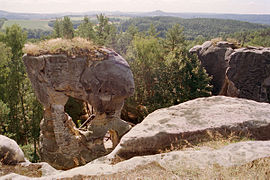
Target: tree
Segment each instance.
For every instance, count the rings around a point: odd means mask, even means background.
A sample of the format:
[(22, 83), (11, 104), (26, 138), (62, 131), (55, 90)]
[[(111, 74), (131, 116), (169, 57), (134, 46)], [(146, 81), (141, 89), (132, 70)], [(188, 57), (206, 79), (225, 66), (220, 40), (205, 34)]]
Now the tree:
[(101, 13), (100, 15), (97, 15), (98, 24), (96, 28), (96, 34), (97, 38), (96, 43), (100, 45), (105, 45), (106, 43), (106, 41), (110, 34), (111, 30), (111, 25), (109, 24), (109, 20), (105, 15)]
[(0, 100), (6, 102), (7, 98), (6, 96), (7, 80), (9, 72), (10, 71), (9, 66), (11, 59), (12, 54), (11, 53), (11, 48), (7, 47), (4, 43), (0, 42), (0, 58), (1, 56), (0, 64), (0, 95)]
[(170, 101), (176, 104), (192, 99), (205, 96), (211, 96), (211, 87), (209, 84), (211, 79), (210, 79), (196, 56), (190, 54), (187, 49), (187, 44), (183, 33), (184, 29), (179, 26), (181, 25), (177, 24), (172, 27), (172, 28), (168, 30), (164, 44), (164, 48), (167, 53), (164, 58), (165, 59), (167, 68), (171, 70), (167, 76), (170, 83), (171, 88), (170, 93), (172, 96)]
[(185, 37), (183, 33), (184, 29), (180, 27), (180, 25), (179, 24), (175, 24), (171, 29), (170, 28), (166, 34), (165, 47), (166, 48), (170, 51), (174, 51), (176, 47), (185, 47), (186, 45)]
[[(154, 35), (156, 33), (148, 33), (148, 35), (136, 34), (128, 50), (127, 55), (127, 60), (128, 60), (134, 75), (135, 87), (135, 95), (127, 100), (127, 106), (133, 105), (143, 105), (147, 107), (149, 113), (159, 108), (166, 107), (199, 97), (211, 95), (210, 79), (203, 68), (196, 56), (191, 55), (188, 51), (185, 39), (183, 33), (183, 29), (177, 25), (168, 31), (166, 39), (162, 40)], [(150, 32), (155, 32), (151, 27)]]
[(78, 28), (77, 33), (77, 35), (83, 38), (85, 38), (89, 40), (95, 41), (96, 38), (93, 26), (93, 24), (92, 24), (87, 16), (85, 16), (83, 21)]
[(117, 44), (115, 48), (115, 50), (123, 56), (125, 56), (127, 53), (128, 48), (130, 47), (134, 38), (137, 33), (138, 35), (138, 29), (133, 25), (131, 25), (126, 32), (123, 32), (119, 33), (117, 40)]
[(65, 16), (62, 22), (62, 29), (63, 37), (67, 39), (72, 39), (74, 36), (74, 30), (73, 25), (69, 17), (67, 16)]
[(7, 90), (7, 80), (9, 72), (10, 71), (8, 66), (11, 60), (11, 49), (4, 44), (5, 43), (0, 42), (0, 58), (1, 56), (0, 65), (0, 107), (0, 134), (4, 134), (7, 133), (7, 127), (9, 123), (8, 115), (10, 111), (6, 103), (7, 99), (7, 93), (6, 88)]
[(26, 114), (25, 107), (25, 93), (26, 95), (25, 89), (24, 82), (26, 78), (26, 74), (25, 71), (24, 66), (21, 59), (23, 54), (22, 49), (26, 40), (26, 33), (22, 31), (22, 29), (18, 25), (14, 25), (7, 28), (3, 39), (5, 44), (11, 49), (11, 59), (8, 63), (8, 75), (6, 81), (6, 87), (5, 92), (6, 96), (5, 101), (8, 106), (10, 110), (9, 115), (9, 120), (13, 122), (9, 124), (8, 129), (10, 133), (14, 135), (14, 139), (19, 143), (27, 141), (28, 127)]
[(171, 92), (167, 95), (170, 96), (170, 103), (176, 104), (200, 97), (210, 96), (212, 88), (210, 85), (210, 81), (211, 79), (208, 75), (205, 70), (201, 65), (197, 57), (189, 53), (188, 51), (181, 48), (177, 48), (173, 51), (172, 51), (165, 57), (167, 69), (171, 70), (165, 74), (167, 74), (167, 82)]
[(54, 29), (54, 37), (56, 38), (60, 38), (62, 36), (61, 29), (62, 29), (61, 26), (61, 20), (57, 19), (55, 20), (57, 21), (55, 21), (53, 29)]
[(155, 87), (160, 84), (157, 84), (161, 71), (160, 69), (163, 67), (162, 51), (162, 47), (157, 38), (150, 36), (141, 36), (137, 35), (134, 39), (130, 48), (129, 48), (127, 57), (131, 66), (132, 71), (134, 75), (134, 80), (136, 85), (136, 89), (135, 93), (133, 97), (136, 102), (135, 104), (141, 104), (149, 106), (151, 110), (158, 106), (157, 103), (163, 103), (159, 101), (155, 98), (159, 90)]

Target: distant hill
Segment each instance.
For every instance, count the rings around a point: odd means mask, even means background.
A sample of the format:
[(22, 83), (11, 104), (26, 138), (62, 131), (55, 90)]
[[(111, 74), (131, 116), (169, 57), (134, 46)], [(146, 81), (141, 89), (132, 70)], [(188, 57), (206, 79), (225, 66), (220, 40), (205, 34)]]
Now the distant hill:
[(2, 18), (0, 18), (0, 30), (2, 28), (3, 24), (4, 24), (6, 19)]
[(256, 24), (252, 23), (233, 20), (216, 19), (202, 18), (186, 19), (175, 17), (155, 16), (157, 17), (143, 17), (131, 18), (128, 20), (121, 23), (119, 28), (126, 31), (129, 26), (133, 24), (141, 31), (147, 31), (152, 23), (156, 28), (159, 33), (159, 36), (164, 37), (168, 29), (172, 27), (173, 25), (177, 23), (184, 27), (184, 32), (188, 40), (192, 40), (200, 35), (206, 38), (214, 38), (241, 31), (246, 31), (264, 29), (270, 27), (269, 25)]
[(117, 11), (112, 12), (104, 11), (106, 12), (97, 11), (93, 11), (78, 13), (73, 13), (69, 12), (63, 13), (48, 14), (42, 13), (44, 14), (34, 13), (17, 13), (4, 11), (0, 10), (0, 18), (15, 19), (49, 19), (58, 17), (62, 17), (67, 15), (72, 16), (81, 16), (88, 15), (92, 16), (97, 14), (104, 13), (107, 15), (118, 16), (136, 17), (163, 16), (179, 17), (187, 19), (196, 18), (208, 18), (225, 19), (229, 19), (249, 22), (253, 23), (266, 24), (270, 25), (270, 14), (264, 14), (260, 15), (256, 14), (228, 14), (200, 13), (174, 13), (166, 12), (158, 10), (157, 11), (141, 13), (137, 12), (127, 12), (129, 13)]
[(227, 19), (243, 21), (254, 23), (265, 24), (270, 25), (270, 14), (228, 14), (210, 13), (172, 13), (164, 12), (159, 10), (157, 11), (156, 11), (144, 13), (137, 14), (137, 15), (142, 16), (166, 16), (179, 17), (187, 19), (198, 18), (208, 18), (223, 19)]

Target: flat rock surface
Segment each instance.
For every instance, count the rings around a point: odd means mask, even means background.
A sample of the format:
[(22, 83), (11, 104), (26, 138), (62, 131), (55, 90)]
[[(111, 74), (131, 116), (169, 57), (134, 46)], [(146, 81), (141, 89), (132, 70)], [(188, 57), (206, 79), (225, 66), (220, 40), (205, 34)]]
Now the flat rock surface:
[(270, 138), (270, 104), (264, 103), (260, 103), (253, 101), (244, 99), (221, 96), (215, 96), (213, 97), (196, 99), (174, 106), (157, 110), (146, 117), (143, 122), (137, 125), (123, 137), (118, 145), (111, 154), (111, 156), (119, 156), (125, 159), (138, 155), (145, 155), (157, 153), (161, 150), (175, 143), (179, 144), (182, 140), (193, 141), (198, 141), (202, 138), (206, 131), (216, 132), (215, 131), (250, 134), (250, 137), (265, 140)]
[[(194, 170), (203, 170), (206, 168), (210, 168), (218, 166), (223, 167), (229, 167), (240, 166), (258, 159), (270, 157), (270, 141), (248, 141), (246, 142), (234, 143), (217, 150), (199, 150), (177, 151), (155, 155), (135, 157), (131, 159), (121, 162), (115, 165), (111, 165), (97, 162), (88, 164), (84, 166), (61, 172), (56, 175), (49, 176), (38, 178), (36, 179), (84, 179), (88, 178), (95, 179), (117, 179), (121, 178), (130, 179), (146, 178), (151, 179), (180, 179), (182, 173), (191, 172)], [(23, 179), (30, 179), (25, 177), (14, 174), (10, 174), (2, 178)]]

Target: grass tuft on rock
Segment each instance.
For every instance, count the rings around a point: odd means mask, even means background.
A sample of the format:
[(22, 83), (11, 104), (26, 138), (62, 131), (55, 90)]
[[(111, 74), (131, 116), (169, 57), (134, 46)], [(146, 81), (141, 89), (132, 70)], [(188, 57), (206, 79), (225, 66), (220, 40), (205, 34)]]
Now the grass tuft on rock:
[(77, 38), (69, 39), (64, 39), (60, 38), (47, 40), (42, 41), (38, 43), (32, 43), (26, 44), (23, 50), (28, 56), (37, 56), (51, 54), (53, 55), (64, 54), (71, 58), (82, 57), (87, 57), (87, 59), (94, 61), (107, 59), (108, 53), (104, 51), (102, 47), (96, 45), (92, 42), (82, 38), (76, 37)]

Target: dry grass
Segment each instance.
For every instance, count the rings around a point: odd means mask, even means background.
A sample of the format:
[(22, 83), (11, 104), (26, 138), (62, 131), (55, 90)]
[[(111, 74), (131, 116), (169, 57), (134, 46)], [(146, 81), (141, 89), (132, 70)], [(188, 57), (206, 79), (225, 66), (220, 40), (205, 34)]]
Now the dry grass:
[(23, 50), (28, 56), (38, 56), (48, 54), (65, 54), (69, 57), (75, 58), (78, 57), (87, 57), (87, 59), (94, 61), (106, 59), (108, 55), (104, 50), (103, 52), (102, 47), (100, 47), (95, 45), (90, 41), (85, 40), (87, 39), (79, 38), (68, 39), (56, 38), (58, 39), (53, 39), (42, 41), (38, 43), (32, 44), (34, 43), (26, 44)]
[(24, 166), (19, 164), (20, 165), (4, 165), (0, 164), (0, 177), (6, 175), (10, 173), (14, 173), (25, 176), (32, 177), (41, 177), (42, 175), (42, 171), (40, 170), (41, 166), (42, 165), (32, 164), (28, 166)]
[(233, 44), (233, 49), (240, 48), (242, 47), (238, 41), (237, 39), (231, 38), (226, 38), (226, 40), (221, 39), (223, 38), (218, 37), (218, 38), (211, 39), (211, 41), (214, 45), (218, 45), (216, 44), (221, 41), (226, 41)]
[(261, 158), (245, 164), (244, 165), (228, 167), (224, 167), (216, 164), (202, 169), (203, 168), (193, 167), (188, 169), (184, 167), (179, 167), (179, 170), (172, 172), (182, 179), (198, 179), (202, 180), (215, 179), (222, 180), (239, 179), (243, 180), (250, 179), (270, 179), (270, 158)]
[(180, 150), (191, 150), (189, 149), (199, 150), (204, 147), (208, 147), (214, 149), (219, 149), (223, 147), (232, 143), (236, 143), (238, 142), (254, 140), (254, 139), (253, 135), (249, 132), (239, 132), (231, 131), (227, 129), (221, 129), (217, 130), (209, 130), (203, 131), (197, 134), (191, 134), (183, 135), (183, 136), (180, 140), (176, 140), (176, 143), (172, 144), (171, 145), (170, 147), (162, 150), (159, 150), (159, 153), (163, 153)]
[[(154, 180), (158, 179), (160, 180), (173, 179), (208, 180), (212, 179), (219, 180), (228, 180), (235, 179), (239, 180), (254, 179), (262, 180), (266, 179), (270, 179), (270, 158), (261, 158), (248, 163), (243, 165), (228, 167), (224, 167), (217, 164), (211, 165), (207, 167), (201, 168), (193, 166), (189, 167), (179, 166), (177, 170), (172, 171), (165, 168), (158, 163), (154, 162), (142, 165), (140, 165), (135, 168), (131, 170), (110, 174), (106, 174), (93, 176), (87, 176), (79, 175), (72, 178), (74, 179), (89, 179), (93, 180), (108, 179), (121, 179), (125, 180), (132, 179), (142, 180), (145, 179)], [(65, 179), (72, 179), (70, 178), (62, 178)]]

